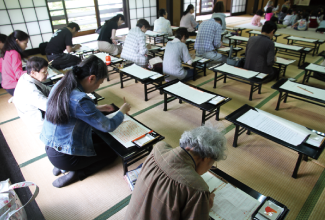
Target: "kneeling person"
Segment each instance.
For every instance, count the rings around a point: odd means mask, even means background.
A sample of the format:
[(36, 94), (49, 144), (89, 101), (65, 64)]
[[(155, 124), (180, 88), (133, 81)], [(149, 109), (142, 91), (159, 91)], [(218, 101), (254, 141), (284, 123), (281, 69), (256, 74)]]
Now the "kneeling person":
[(125, 219), (142, 220), (147, 220), (151, 219), (160, 220), (196, 219), (205, 220), (209, 219), (209, 212), (213, 205), (214, 195), (209, 192), (209, 188), (207, 184), (201, 176), (210, 169), (215, 162), (220, 160), (225, 159), (226, 141), (225, 137), (214, 129), (202, 126), (183, 133), (180, 140), (180, 147), (173, 148), (164, 142), (161, 142), (156, 145), (144, 163), (140, 174), (138, 178), (127, 210)]
[(40, 57), (33, 57), (28, 60), (27, 65), (27, 72), (22, 75), (18, 81), (14, 94), (14, 103), (18, 112), (19, 117), (30, 127), (32, 127), (33, 131), (37, 133), (41, 132), (42, 126), (43, 126), (44, 116), (46, 110), (47, 100), (51, 89), (52, 88), (41, 83), (46, 80), (47, 76), (48, 62), (44, 59)]
[(182, 62), (186, 63), (190, 65), (192, 64), (192, 59), (195, 58), (195, 54), (190, 55), (187, 47), (185, 43), (189, 36), (189, 32), (188, 34), (187, 28), (182, 27), (176, 30), (175, 37), (173, 41), (169, 41), (166, 46), (163, 64), (163, 73), (172, 76), (167, 79), (169, 81), (177, 78), (183, 81), (190, 80), (193, 76), (194, 70), (189, 68), (185, 68), (182, 66)]

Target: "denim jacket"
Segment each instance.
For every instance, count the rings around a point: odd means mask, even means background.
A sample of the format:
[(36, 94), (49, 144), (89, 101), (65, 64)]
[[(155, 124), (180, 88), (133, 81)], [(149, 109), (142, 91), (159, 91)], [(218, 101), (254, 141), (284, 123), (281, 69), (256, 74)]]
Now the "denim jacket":
[[(111, 119), (107, 118), (98, 110), (93, 102), (83, 90), (80, 84), (78, 87), (71, 92), (70, 98), (69, 109), (70, 117), (68, 123), (61, 125), (57, 125), (52, 123), (45, 119), (40, 137), (41, 140), (45, 145), (53, 148), (57, 151), (66, 154), (80, 156), (97, 156), (93, 146), (92, 135), (92, 127), (104, 132), (110, 132), (114, 130), (123, 122), (124, 114), (120, 111)], [(51, 90), (50, 97), (58, 84)]]

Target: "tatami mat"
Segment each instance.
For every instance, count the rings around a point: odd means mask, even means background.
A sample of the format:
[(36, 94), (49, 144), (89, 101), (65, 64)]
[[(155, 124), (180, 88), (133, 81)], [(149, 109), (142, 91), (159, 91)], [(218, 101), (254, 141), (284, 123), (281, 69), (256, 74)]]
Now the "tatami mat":
[[(325, 160), (324, 152), (320, 157), (318, 161), (310, 160), (301, 164), (297, 180), (291, 177), (298, 155), (298, 153), (270, 141), (255, 134), (248, 135), (244, 133), (238, 138), (238, 148), (232, 147), (234, 132), (233, 125), (224, 118), (238, 108), (245, 104), (258, 107), (269, 112), (301, 124), (324, 132), (324, 123), (325, 117), (323, 108), (297, 100), (289, 98), (287, 103), (281, 103), (280, 110), (275, 112), (275, 105), (278, 98), (277, 92), (271, 88), (275, 81), (270, 82), (262, 86), (262, 94), (254, 93), (252, 102), (248, 100), (250, 86), (230, 79), (225, 83), (219, 81), (215, 90), (213, 86), (214, 72), (207, 70), (207, 76), (199, 75), (196, 81), (189, 81), (189, 83), (220, 94), (232, 98), (230, 102), (221, 107), (220, 120), (210, 119), (206, 124), (227, 132), (226, 137), (228, 141), (228, 158), (224, 161), (218, 162), (217, 167), (250, 187), (263, 194), (272, 197), (285, 204), (290, 210), (287, 220), (294, 219), (299, 215), (302, 208), (309, 210), (310, 219), (321, 219), (325, 214), (323, 207), (325, 197), (325, 193), (321, 193), (325, 184), (320, 183), (320, 175), (324, 172)], [(112, 219), (117, 220), (124, 219), (127, 201), (131, 192), (122, 175), (122, 164), (121, 159), (117, 159), (114, 164), (107, 167), (98, 173), (84, 180), (60, 189), (54, 188), (51, 183), (57, 178), (52, 175), (53, 166), (45, 155), (44, 146), (38, 139), (38, 135), (29, 132), (28, 128), (18, 116), (14, 105), (7, 102), (10, 97), (4, 90), (0, 88), (0, 127), (17, 162), (21, 167), (22, 172), (26, 180), (35, 181), (40, 187), (40, 193), (36, 200), (45, 218), (50, 220), (95, 219)], [(157, 91), (149, 94), (149, 100), (144, 102), (144, 85), (131, 80), (124, 84), (125, 88), (121, 89), (119, 74), (115, 73), (110, 76), (110, 81), (105, 81), (96, 92), (106, 98), (98, 104), (108, 104), (113, 103), (120, 107), (123, 103), (123, 96), (132, 105), (130, 114), (165, 137), (165, 141), (174, 147), (178, 146), (181, 134), (185, 131), (200, 126), (202, 112), (197, 108), (187, 103), (180, 104), (177, 99), (168, 104), (168, 110), (163, 112), (163, 96)], [(303, 75), (296, 62), (287, 68), (286, 77), (296, 77), (300, 83)], [(230, 26), (246, 22), (250, 22), (251, 16), (226, 18)], [(315, 79), (311, 78), (309, 84), (325, 89), (325, 83)], [(306, 62), (313, 62), (320, 61), (320, 57), (307, 55)], [(316, 191), (317, 199), (309, 209), (310, 198), (314, 197)], [(281, 35), (277, 42), (287, 43)], [(145, 159), (134, 164), (130, 169), (134, 168)], [(321, 188), (315, 189), (315, 183), (319, 183)], [(324, 50), (325, 46), (321, 45), (320, 51)], [(243, 36), (249, 35), (243, 32)], [(283, 57), (291, 57), (279, 55)]]

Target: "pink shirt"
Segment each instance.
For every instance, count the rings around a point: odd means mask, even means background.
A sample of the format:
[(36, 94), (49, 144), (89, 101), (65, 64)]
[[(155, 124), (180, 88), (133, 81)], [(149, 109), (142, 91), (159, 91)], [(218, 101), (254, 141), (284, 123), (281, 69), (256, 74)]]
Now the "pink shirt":
[(266, 21), (269, 21), (273, 15), (273, 13), (266, 13), (265, 16)]
[(22, 67), (22, 63), (20, 54), (15, 50), (9, 50), (11, 51), (6, 51), (2, 64), (2, 87), (5, 89), (11, 89), (15, 88), (19, 79), (21, 75), (22, 75), (27, 71), (23, 71)]
[(251, 24), (255, 26), (260, 26), (260, 24), (261, 16), (257, 15), (253, 15), (255, 16), (252, 18)]

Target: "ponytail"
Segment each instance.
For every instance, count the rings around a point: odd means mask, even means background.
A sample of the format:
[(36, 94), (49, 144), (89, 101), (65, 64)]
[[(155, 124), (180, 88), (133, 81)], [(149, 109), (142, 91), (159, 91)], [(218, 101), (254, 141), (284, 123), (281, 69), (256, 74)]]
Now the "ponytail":
[(183, 16), (184, 16), (189, 13), (191, 9), (194, 9), (194, 6), (191, 4), (190, 3), (185, 11), (184, 10)]
[(103, 61), (94, 55), (91, 55), (90, 57), (83, 61), (79, 65), (72, 67), (74, 68), (65, 74), (65, 75), (53, 91), (52, 91), (48, 100), (46, 114), (46, 119), (52, 123), (58, 125), (65, 124), (69, 121), (70, 115), (69, 109), (70, 107), (70, 96), (72, 91), (78, 86), (78, 82), (91, 75), (95, 75), (97, 80), (99, 80), (107, 77), (107, 68)]

